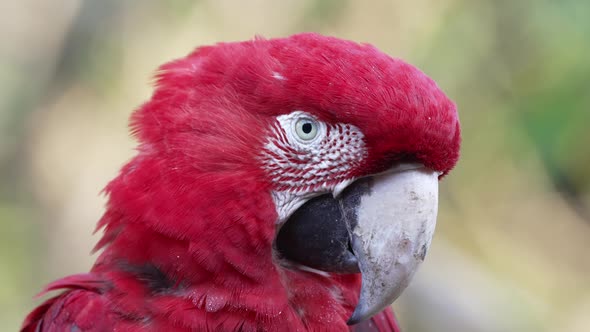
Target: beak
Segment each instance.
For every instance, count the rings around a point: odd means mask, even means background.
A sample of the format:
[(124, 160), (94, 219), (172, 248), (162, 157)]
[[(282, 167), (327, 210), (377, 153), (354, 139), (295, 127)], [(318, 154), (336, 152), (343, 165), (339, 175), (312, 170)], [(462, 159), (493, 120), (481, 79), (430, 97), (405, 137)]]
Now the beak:
[(438, 203), (438, 179), (439, 173), (423, 167), (416, 168), (404, 167), (370, 178), (369, 192), (361, 197), (360, 203), (356, 209), (356, 224), (351, 233), (353, 251), (359, 263), (359, 267), (362, 274), (362, 283), (359, 301), (348, 323), (350, 325), (355, 324), (374, 315), (392, 303), (408, 285), (416, 270), (423, 261), (431, 242), (436, 222)]
[(343, 273), (362, 273), (362, 282), (359, 301), (347, 324), (353, 325), (374, 315), (392, 303), (408, 285), (417, 268), (423, 260), (430, 245), (436, 222), (438, 199), (438, 173), (418, 164), (402, 164), (384, 173), (358, 180), (344, 188), (335, 188), (339, 193), (323, 195), (309, 200), (290, 217), (280, 229), (276, 239), (276, 247), (283, 258), (320, 271)]

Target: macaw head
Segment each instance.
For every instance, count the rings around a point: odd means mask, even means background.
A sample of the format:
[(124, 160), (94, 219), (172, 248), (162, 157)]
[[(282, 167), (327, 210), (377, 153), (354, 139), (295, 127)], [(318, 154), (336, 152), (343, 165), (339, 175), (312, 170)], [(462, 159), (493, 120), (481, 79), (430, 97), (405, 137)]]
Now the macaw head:
[[(362, 285), (355, 281), (352, 293), (357, 296), (338, 315), (350, 315), (349, 323), (355, 323), (376, 313), (392, 302), (407, 285), (418, 265), (423, 261), (433, 233), (437, 211), (438, 181), (453, 168), (459, 157), (460, 129), (456, 107), (430, 78), (411, 65), (383, 54), (372, 46), (313, 34), (301, 34), (281, 39), (261, 39), (199, 48), (186, 57), (164, 65), (157, 76), (157, 87), (151, 99), (134, 113), (131, 126), (139, 141), (138, 154), (106, 189), (110, 196), (109, 211), (101, 225), (107, 225), (107, 235), (101, 245), (113, 241), (123, 230), (113, 216), (118, 215), (129, 224), (141, 224), (163, 237), (186, 243), (187, 251), (177, 256), (187, 255), (221, 287), (229, 287), (245, 276), (253, 284), (262, 283), (257, 292), (274, 303), (263, 309), (261, 303), (251, 305), (270, 314), (279, 314), (281, 299), (290, 304), (297, 301), (298, 274), (311, 274), (314, 278), (335, 279), (360, 272)], [(191, 276), (203, 273), (179, 263), (172, 268), (165, 256), (150, 249), (146, 239), (146, 249), (134, 254), (136, 261), (148, 257), (174, 274)]]

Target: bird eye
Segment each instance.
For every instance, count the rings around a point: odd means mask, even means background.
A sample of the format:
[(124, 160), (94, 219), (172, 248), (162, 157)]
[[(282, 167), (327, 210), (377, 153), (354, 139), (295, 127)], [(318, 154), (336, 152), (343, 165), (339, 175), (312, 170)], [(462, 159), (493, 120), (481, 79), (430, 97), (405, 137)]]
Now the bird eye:
[(316, 121), (309, 118), (301, 118), (296, 122), (295, 127), (295, 131), (297, 135), (300, 139), (305, 141), (309, 141), (313, 139), (317, 136), (318, 132), (318, 125)]

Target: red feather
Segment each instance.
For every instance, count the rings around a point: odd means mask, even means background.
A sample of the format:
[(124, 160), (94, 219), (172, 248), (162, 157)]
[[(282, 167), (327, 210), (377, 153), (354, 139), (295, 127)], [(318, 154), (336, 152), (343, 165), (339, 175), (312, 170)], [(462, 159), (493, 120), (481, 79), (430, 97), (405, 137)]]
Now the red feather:
[[(157, 86), (151, 99), (133, 114), (130, 127), (139, 140), (138, 153), (106, 188), (109, 198), (107, 210), (97, 226), (105, 232), (95, 249), (103, 250), (89, 274), (72, 276), (49, 285), (45, 291), (65, 289), (64, 293), (46, 301), (29, 315), (23, 324), (22, 331), (105, 331), (208, 331), (298, 331), (347, 330), (346, 321), (357, 303), (360, 284), (360, 275), (325, 275), (283, 268), (272, 254), (278, 214), (270, 194), (274, 187), (261, 166), (260, 152), (275, 117), (296, 110), (306, 111), (324, 121), (353, 124), (364, 133), (369, 156), (350, 176), (363, 176), (382, 170), (401, 158), (411, 157), (445, 174), (456, 164), (460, 140), (459, 125), (455, 106), (425, 74), (400, 60), (393, 59), (370, 46), (312, 34), (302, 34), (283, 39), (247, 41), (200, 48), (186, 57), (163, 66), (157, 77)], [(367, 323), (375, 331), (399, 331), (393, 313), (388, 308)], [(369, 327), (361, 324), (356, 331)]]
[(392, 309), (389, 307), (381, 312), (375, 315), (368, 320), (351, 327), (350, 330), (352, 332), (400, 332), (400, 329)]

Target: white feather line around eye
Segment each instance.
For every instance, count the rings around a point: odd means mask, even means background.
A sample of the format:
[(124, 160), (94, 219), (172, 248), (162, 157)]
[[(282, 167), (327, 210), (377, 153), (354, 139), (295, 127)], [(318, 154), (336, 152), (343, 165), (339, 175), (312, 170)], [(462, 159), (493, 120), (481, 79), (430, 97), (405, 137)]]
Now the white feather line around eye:
[[(337, 196), (343, 189), (356, 179), (350, 172), (361, 164), (366, 159), (367, 151), (362, 131), (357, 127), (351, 124), (342, 123), (330, 124), (321, 122), (311, 115), (302, 111), (295, 111), (289, 114), (278, 116), (272, 125), (269, 137), (261, 152), (260, 161), (274, 187), (272, 194), (278, 216), (277, 224), (281, 224), (298, 208), (312, 197), (330, 192)], [(301, 143), (296, 137), (296, 132), (291, 128), (302, 119), (308, 119), (316, 121), (318, 132), (313, 139), (305, 140)]]
[[(327, 125), (323, 122), (318, 120), (313, 116), (303, 111), (295, 111), (291, 113), (278, 116), (277, 120), (284, 131), (290, 143), (294, 147), (304, 151), (316, 150), (318, 143), (321, 143), (326, 136), (327, 132)], [(303, 139), (298, 136), (296, 127), (299, 121), (304, 119), (309, 119), (316, 127), (317, 132), (314, 138), (308, 139)]]

